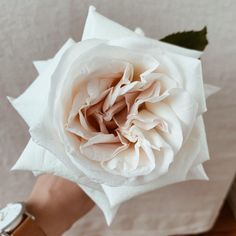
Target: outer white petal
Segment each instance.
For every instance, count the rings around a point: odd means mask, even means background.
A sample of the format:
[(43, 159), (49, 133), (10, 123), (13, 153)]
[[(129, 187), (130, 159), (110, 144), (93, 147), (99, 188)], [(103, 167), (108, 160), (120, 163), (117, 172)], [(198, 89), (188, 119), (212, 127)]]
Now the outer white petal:
[(204, 87), (205, 95), (206, 99), (212, 95), (216, 93), (220, 90), (220, 87), (215, 86), (210, 84), (206, 84), (205, 82)]
[[(207, 110), (206, 105), (206, 100), (204, 91), (204, 87), (202, 73), (202, 67), (201, 62), (200, 60), (172, 53), (167, 53), (167, 56), (172, 60), (173, 64), (177, 66), (178, 71), (181, 71), (182, 83), (183, 88), (187, 90), (195, 99), (198, 103), (198, 114), (201, 114)], [(171, 69), (170, 72), (172, 72)]]
[(208, 147), (206, 133), (203, 118), (202, 116), (199, 116), (196, 121), (196, 122), (195, 126), (198, 133), (200, 144), (200, 151), (197, 158), (194, 161), (192, 166), (196, 166), (210, 159)]
[(16, 163), (12, 168), (12, 170), (26, 170), (34, 172), (36, 175), (44, 173), (49, 173), (63, 177), (77, 183), (83, 183), (83, 185), (86, 185), (95, 189), (101, 191), (101, 189), (100, 185), (90, 181), (81, 171), (72, 172), (74, 171), (72, 169), (68, 169), (57, 157), (47, 150), (43, 148), (35, 143), (34, 143), (32, 139), (30, 139), (28, 143), (17, 162)]
[(7, 97), (12, 105), (26, 122), (30, 127), (37, 123), (40, 119), (40, 118), (44, 111), (45, 106), (47, 105), (47, 101), (50, 84), (50, 78), (58, 64), (62, 56), (66, 50), (74, 44), (75, 44), (73, 40), (69, 39), (59, 51), (52, 60), (50, 60), (48, 65), (46, 69), (37, 78), (25, 91), (22, 95), (15, 99)]
[(121, 205), (118, 205), (111, 207), (108, 199), (104, 191), (97, 191), (97, 190), (80, 184), (80, 186), (85, 192), (96, 204), (103, 212), (104, 215), (107, 223), (108, 225), (109, 226), (112, 222), (120, 206)]
[(185, 141), (188, 137), (189, 133), (191, 132), (192, 128), (196, 121), (197, 113), (198, 109), (198, 105), (195, 99), (185, 90), (177, 88), (178, 89), (172, 89), (169, 91), (170, 95), (163, 101), (166, 103), (172, 108), (177, 116), (180, 120), (182, 125), (184, 139)]
[(49, 63), (49, 61), (33, 61), (33, 63), (38, 73), (38, 74), (42, 74), (45, 69), (46, 71), (47, 66)]
[(140, 28), (139, 27), (135, 28), (134, 32), (139, 35), (141, 36), (145, 36), (145, 32)]
[(174, 110), (176, 114), (182, 122), (186, 125), (187, 125), (190, 123), (192, 123), (196, 116), (197, 108), (197, 104), (196, 102), (189, 93), (182, 89), (171, 89), (173, 90), (169, 91), (170, 95), (163, 101), (166, 102), (170, 105), (170, 107)]
[(82, 39), (83, 40), (95, 38), (108, 40), (110, 39), (119, 38), (123, 37), (128, 36), (138, 37), (138, 35), (132, 31), (125, 27), (124, 27), (117, 23), (103, 16), (97, 12), (95, 7), (90, 5), (87, 18), (84, 28)]
[(200, 165), (195, 166), (192, 168), (190, 170), (187, 175), (187, 179), (190, 180), (209, 180), (209, 179), (204, 169), (202, 164), (198, 164)]
[[(116, 39), (126, 37), (143, 37), (141, 33), (136, 33), (121, 25), (103, 16), (97, 12), (95, 7), (94, 6), (90, 6), (83, 34), (82, 39), (83, 40), (94, 38), (96, 38), (108, 40)], [(184, 48), (162, 42), (157, 40), (146, 38), (144, 39), (150, 44), (155, 44), (157, 48), (158, 47), (162, 48), (168, 51), (172, 52), (191, 57), (198, 58), (202, 55), (202, 52), (197, 51)]]

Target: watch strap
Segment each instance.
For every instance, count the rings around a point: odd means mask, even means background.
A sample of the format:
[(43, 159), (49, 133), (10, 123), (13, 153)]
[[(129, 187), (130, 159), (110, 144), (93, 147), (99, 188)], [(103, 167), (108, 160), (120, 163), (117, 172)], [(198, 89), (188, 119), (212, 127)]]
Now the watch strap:
[(13, 236), (46, 236), (46, 235), (42, 229), (40, 227), (31, 217), (27, 216), (26, 217), (21, 223), (10, 235)]

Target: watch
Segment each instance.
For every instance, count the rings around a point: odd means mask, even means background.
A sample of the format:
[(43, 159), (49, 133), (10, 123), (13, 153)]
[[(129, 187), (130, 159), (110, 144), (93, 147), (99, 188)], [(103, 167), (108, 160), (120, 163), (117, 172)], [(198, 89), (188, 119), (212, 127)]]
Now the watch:
[(26, 208), (24, 203), (18, 202), (20, 203), (12, 203), (8, 204), (5, 208), (1, 209), (0, 210), (0, 236), (47, 236), (44, 232), (40, 227), (35, 221), (35, 217), (26, 211)]

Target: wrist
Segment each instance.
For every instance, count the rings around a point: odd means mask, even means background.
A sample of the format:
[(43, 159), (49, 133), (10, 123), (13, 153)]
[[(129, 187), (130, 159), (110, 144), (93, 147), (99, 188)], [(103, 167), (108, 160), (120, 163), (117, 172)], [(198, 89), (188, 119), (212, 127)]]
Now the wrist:
[(45, 175), (39, 177), (31, 194), (29, 198), (26, 202), (26, 207), (29, 213), (35, 216), (36, 222), (45, 232), (47, 236), (60, 236), (72, 226), (74, 222), (81, 218), (85, 214), (95, 205), (91, 200), (82, 190), (79, 186), (67, 180), (55, 176)]
[(36, 201), (33, 199), (31, 199), (26, 202), (26, 208), (27, 212), (28, 212), (35, 217), (35, 221), (41, 229), (45, 232), (47, 236), (60, 236), (70, 227), (70, 223), (67, 223), (67, 220), (61, 220), (62, 217), (53, 212), (49, 205), (42, 202)]
[(35, 217), (35, 220), (38, 225), (43, 229), (47, 236), (60, 236), (66, 231), (71, 228), (71, 227), (76, 220), (79, 219), (78, 215), (79, 209), (75, 209), (78, 211), (73, 210), (73, 206), (69, 205), (74, 203), (62, 201), (54, 196), (53, 198), (46, 199), (34, 197), (30, 198), (26, 203), (26, 207), (27, 211)]

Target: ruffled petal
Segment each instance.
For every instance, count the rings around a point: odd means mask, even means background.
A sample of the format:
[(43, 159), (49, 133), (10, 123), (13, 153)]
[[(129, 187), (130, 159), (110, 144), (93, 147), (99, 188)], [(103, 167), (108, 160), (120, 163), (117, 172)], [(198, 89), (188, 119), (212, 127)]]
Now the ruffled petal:
[(160, 132), (161, 135), (166, 141), (168, 143), (172, 146), (175, 153), (177, 153), (180, 149), (183, 143), (183, 138), (182, 127), (180, 121), (174, 112), (169, 106), (162, 102), (157, 102), (159, 103), (147, 103), (146, 105), (147, 109), (158, 117), (165, 121), (167, 123), (169, 132)]

